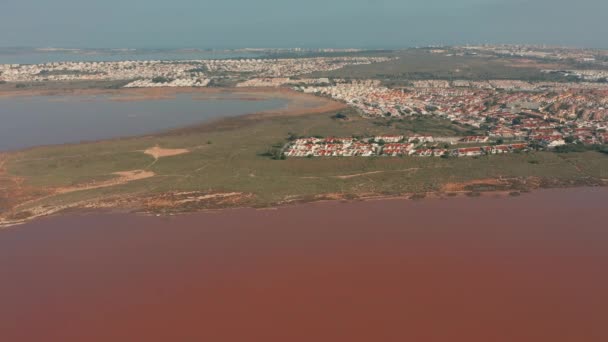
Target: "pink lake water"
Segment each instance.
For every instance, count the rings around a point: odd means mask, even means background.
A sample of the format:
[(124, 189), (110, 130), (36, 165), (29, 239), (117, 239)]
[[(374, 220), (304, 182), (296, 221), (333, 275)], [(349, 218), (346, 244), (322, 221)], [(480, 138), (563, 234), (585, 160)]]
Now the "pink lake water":
[(401, 200), (307, 204), (273, 210), (240, 209), (163, 218), (104, 213), (47, 218), (0, 232), (0, 341), (445, 341), (482, 342), (521, 341), (580, 342), (608, 342), (608, 188), (583, 188), (579, 189), (541, 191), (517, 197), (409, 201)]

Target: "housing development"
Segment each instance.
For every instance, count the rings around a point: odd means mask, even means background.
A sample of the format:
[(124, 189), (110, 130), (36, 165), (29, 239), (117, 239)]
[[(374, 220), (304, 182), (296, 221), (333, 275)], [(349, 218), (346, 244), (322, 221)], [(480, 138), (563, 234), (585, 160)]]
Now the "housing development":
[[(283, 152), (288, 157), (315, 156), (473, 156), (520, 151), (524, 149), (552, 149), (565, 145), (589, 146), (607, 144), (608, 114), (608, 55), (605, 51), (542, 47), (497, 45), (444, 48), (439, 47), (422, 50), (422, 58), (440, 57), (447, 61), (464, 57), (468, 63), (505, 59), (518, 68), (537, 65), (537, 77), (551, 80), (532, 80), (474, 77), (468, 79), (455, 77), (402, 77), (393, 70), (403, 55), (370, 52), (369, 56), (358, 50), (316, 51), (316, 57), (249, 58), (171, 61), (64, 62), (30, 65), (22, 64), (0, 65), (0, 82), (25, 86), (39, 83), (61, 81), (120, 81), (121, 88), (185, 87), (289, 88), (305, 93), (326, 97), (343, 102), (369, 120), (405, 120), (413, 118), (435, 118), (475, 131), (474, 141), (478, 146), (458, 146), (472, 142), (458, 137), (437, 136), (426, 138), (407, 136), (396, 138), (369, 137), (364, 139), (344, 138), (319, 139), (306, 137), (295, 141)], [(377, 70), (374, 77), (346, 77), (332, 72), (357, 66)], [(271, 51), (285, 54), (303, 51)], [(449, 72), (459, 74), (459, 68)], [(333, 57), (332, 53), (347, 54)]]
[(289, 77), (319, 71), (329, 71), (339, 69), (348, 65), (360, 65), (388, 61), (387, 57), (319, 57), (312, 58), (258, 59), (233, 59), (211, 60), (173, 61), (130, 61), (108, 62), (58, 62), (32, 65), (20, 64), (6, 64), (0, 65), (0, 81), (11, 82), (71, 81), (78, 80), (110, 80), (133, 81), (125, 87), (141, 87), (174, 86), (183, 87), (208, 85), (210, 79), (238, 79), (245, 75), (249, 77)]
[[(304, 86), (297, 88), (304, 92), (327, 96), (343, 101), (355, 108), (363, 115), (370, 118), (380, 118), (385, 120), (432, 116), (448, 120), (457, 125), (482, 130), (487, 138), (499, 142), (507, 140), (518, 141), (517, 148), (482, 146), (471, 151), (438, 149), (438, 144), (430, 146), (433, 150), (427, 150), (425, 146), (390, 146), (389, 151), (396, 148), (400, 153), (382, 153), (382, 149), (373, 148), (376, 154), (393, 155), (445, 155), (458, 156), (502, 153), (520, 149), (520, 143), (525, 141), (529, 148), (553, 148), (568, 144), (598, 145), (608, 143), (608, 88), (607, 84), (585, 83), (568, 84), (554, 83), (531, 83), (519, 81), (486, 81), (482, 82), (460, 81), (413, 81), (411, 87), (392, 89), (382, 86), (378, 80), (339, 83), (329, 86)], [(327, 155), (363, 155), (329, 146), (329, 149), (313, 149), (308, 155), (316, 156)], [(287, 156), (301, 156), (299, 151), (288, 151)]]
[(289, 157), (347, 157), (360, 156), (364, 157), (379, 156), (413, 156), (428, 157), (432, 156), (439, 157), (473, 157), (491, 154), (498, 154), (524, 151), (530, 147), (527, 143), (501, 144), (472, 147), (449, 148), (452, 144), (476, 142), (480, 141), (487, 142), (488, 137), (466, 137), (458, 140), (451, 138), (435, 138), (431, 136), (413, 136), (409, 137), (399, 136), (379, 136), (365, 139), (349, 138), (300, 138), (289, 144), (284, 154)]

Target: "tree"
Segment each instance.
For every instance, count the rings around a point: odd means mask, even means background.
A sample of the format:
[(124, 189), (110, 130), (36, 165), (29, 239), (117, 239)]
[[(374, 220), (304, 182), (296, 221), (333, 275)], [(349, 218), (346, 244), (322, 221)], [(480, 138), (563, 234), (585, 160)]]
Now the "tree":
[(538, 150), (543, 148), (543, 144), (542, 146), (538, 141), (532, 141), (529, 145), (529, 147), (533, 149)]
[(287, 140), (289, 141), (293, 141), (298, 139), (298, 136), (295, 134), (291, 132), (289, 132), (288, 135)]
[(168, 83), (174, 80), (161, 76), (153, 77), (151, 81), (154, 83)]

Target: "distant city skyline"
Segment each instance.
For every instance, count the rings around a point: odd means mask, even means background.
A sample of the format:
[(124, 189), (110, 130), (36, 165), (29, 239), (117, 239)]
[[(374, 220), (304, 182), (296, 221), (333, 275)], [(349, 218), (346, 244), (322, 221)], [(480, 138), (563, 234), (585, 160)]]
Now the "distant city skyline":
[(108, 0), (91, 3), (75, 0), (5, 0), (0, 16), (0, 47), (132, 48), (208, 48), (217, 49), (255, 47), (268, 48), (289, 47), (316, 48), (403, 48), (416, 46), (497, 43), (563, 45), (577, 47), (608, 48), (608, 26), (605, 22), (605, 15), (608, 11), (608, 0), (581, 0), (577, 2), (565, 0), (336, 0), (331, 2), (318, 0), (299, 1), (261, 0), (256, 1), (236, 0), (215, 1), (175, 0), (170, 2), (157, 0)]

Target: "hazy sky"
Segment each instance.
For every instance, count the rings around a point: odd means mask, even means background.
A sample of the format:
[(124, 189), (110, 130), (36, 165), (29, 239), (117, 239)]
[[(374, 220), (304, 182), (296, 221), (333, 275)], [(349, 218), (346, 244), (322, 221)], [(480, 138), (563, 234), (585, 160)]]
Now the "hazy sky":
[(220, 48), (253, 47), (401, 47), (434, 44), (487, 43), (541, 43), (599, 47), (608, 47), (608, 0), (305, 0), (74, 0), (0, 0), (0, 46), (114, 47), (180, 47)]

